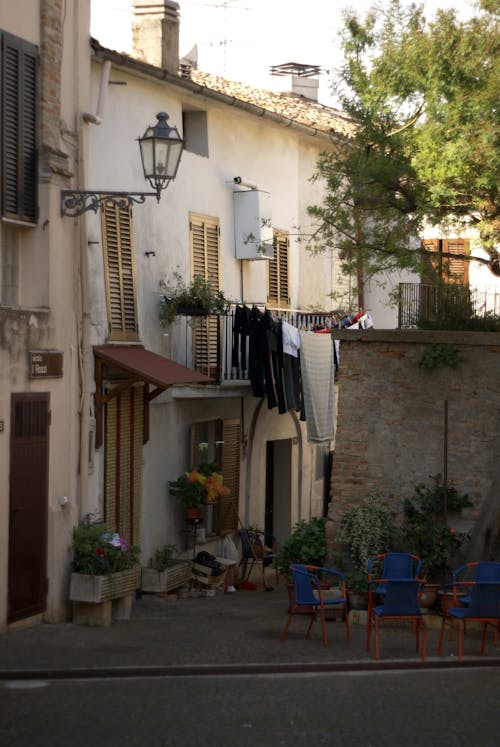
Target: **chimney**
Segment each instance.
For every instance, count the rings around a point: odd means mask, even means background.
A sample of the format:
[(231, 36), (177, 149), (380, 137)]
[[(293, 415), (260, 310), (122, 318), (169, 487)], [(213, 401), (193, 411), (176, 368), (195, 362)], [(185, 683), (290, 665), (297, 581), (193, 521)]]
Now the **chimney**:
[(179, 4), (171, 0), (134, 0), (133, 5), (132, 33), (133, 37), (133, 56), (140, 60), (169, 71), (170, 73), (177, 74), (179, 66), (179, 23), (180, 19)]
[(318, 95), (320, 67), (315, 65), (309, 65), (291, 62), (270, 67), (271, 75), (275, 78), (274, 85), (274, 90), (291, 93), (295, 94), (314, 101), (318, 101)]

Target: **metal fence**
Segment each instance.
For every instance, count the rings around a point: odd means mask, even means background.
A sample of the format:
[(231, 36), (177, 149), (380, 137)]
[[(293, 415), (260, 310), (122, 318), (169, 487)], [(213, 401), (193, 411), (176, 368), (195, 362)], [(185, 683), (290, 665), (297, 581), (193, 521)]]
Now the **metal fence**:
[(422, 328), (464, 329), (471, 328), (476, 320), (480, 320), (500, 318), (500, 292), (496, 290), (481, 289), (455, 284), (438, 285), (438, 286), (414, 283), (399, 283), (398, 328)]

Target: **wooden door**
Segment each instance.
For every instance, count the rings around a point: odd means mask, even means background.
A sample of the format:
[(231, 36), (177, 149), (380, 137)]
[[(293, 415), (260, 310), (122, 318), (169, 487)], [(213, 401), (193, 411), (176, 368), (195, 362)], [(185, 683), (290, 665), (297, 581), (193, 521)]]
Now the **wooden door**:
[(19, 620), (45, 611), (47, 590), (47, 529), (48, 507), (49, 432), (50, 416), (49, 405), (50, 397), (48, 393), (12, 394), (11, 401), (10, 473), (9, 494), (9, 540), (8, 563), (8, 622)]

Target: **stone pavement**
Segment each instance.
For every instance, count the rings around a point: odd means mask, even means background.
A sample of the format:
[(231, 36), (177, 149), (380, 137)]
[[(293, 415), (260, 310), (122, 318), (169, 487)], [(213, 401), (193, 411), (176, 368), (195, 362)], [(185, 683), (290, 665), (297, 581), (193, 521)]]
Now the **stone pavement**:
[[(304, 639), (309, 617), (297, 615), (292, 621), (287, 640), (281, 644), (280, 636), (287, 618), (287, 591), (283, 582), (273, 590), (239, 590), (231, 594), (218, 593), (212, 597), (167, 598), (149, 593), (134, 601), (130, 621), (115, 621), (111, 627), (90, 627), (71, 623), (49, 624), (43, 623), (31, 628), (12, 630), (0, 636), (0, 679), (50, 677), (151, 675), (176, 672), (215, 673), (226, 670), (265, 672), (315, 671), (343, 669), (422, 667), (421, 660), (415, 649), (415, 638), (410, 627), (383, 624), (380, 638), (381, 658), (377, 663), (374, 657), (374, 640), (370, 653), (365, 652), (365, 626), (355, 622), (357, 614), (351, 611), (351, 642), (346, 641), (345, 625), (339, 620), (328, 622), (329, 645), (325, 648), (322, 643), (320, 622), (314, 624), (311, 639)], [(463, 665), (500, 666), (500, 642), (495, 648), (490, 632), (485, 657), (480, 656), (480, 636), (478, 630), (470, 630), (465, 638)], [(458, 666), (456, 641), (445, 643), (442, 657), (436, 657), (440, 621), (438, 616), (428, 616), (429, 626), (426, 667)]]

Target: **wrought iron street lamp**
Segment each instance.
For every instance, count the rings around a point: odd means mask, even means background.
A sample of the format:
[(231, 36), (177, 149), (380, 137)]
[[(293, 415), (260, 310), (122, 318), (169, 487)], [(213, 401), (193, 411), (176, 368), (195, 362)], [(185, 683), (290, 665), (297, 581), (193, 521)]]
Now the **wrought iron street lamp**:
[(147, 196), (155, 196), (160, 201), (161, 193), (176, 176), (181, 158), (184, 141), (181, 137), (176, 127), (170, 127), (168, 123), (169, 115), (162, 111), (156, 115), (158, 120), (156, 124), (148, 127), (142, 137), (138, 138), (144, 175), (155, 192), (118, 192), (99, 190), (84, 191), (80, 190), (61, 190), (61, 214), (67, 216), (76, 217), (90, 210), (96, 213), (103, 203), (111, 202), (121, 207), (130, 206), (134, 203), (143, 204)]

